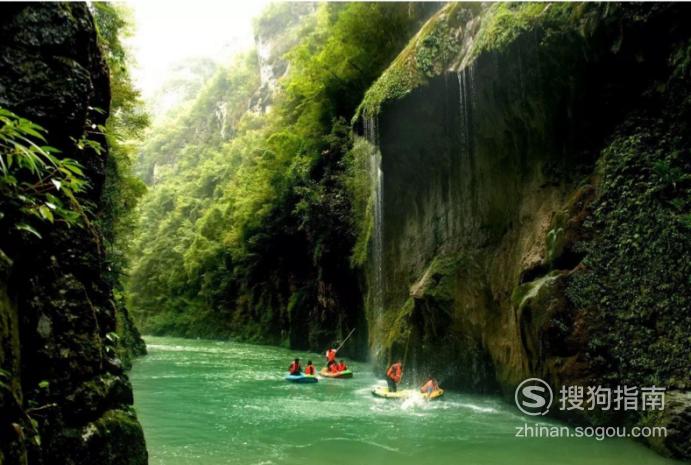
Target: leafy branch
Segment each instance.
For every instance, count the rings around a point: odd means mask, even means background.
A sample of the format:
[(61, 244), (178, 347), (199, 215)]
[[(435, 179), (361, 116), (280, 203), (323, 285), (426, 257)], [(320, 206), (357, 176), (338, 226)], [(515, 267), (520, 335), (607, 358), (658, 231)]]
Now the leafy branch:
[(39, 125), (17, 115), (10, 111), (0, 107), (0, 193), (2, 197), (0, 204), (0, 222), (10, 222), (12, 228), (41, 237), (35, 226), (37, 221), (52, 223), (63, 223), (69, 226), (78, 225), (84, 210), (75, 196), (89, 187), (81, 166), (76, 160), (69, 158), (58, 158), (59, 150), (46, 144), (46, 130)]

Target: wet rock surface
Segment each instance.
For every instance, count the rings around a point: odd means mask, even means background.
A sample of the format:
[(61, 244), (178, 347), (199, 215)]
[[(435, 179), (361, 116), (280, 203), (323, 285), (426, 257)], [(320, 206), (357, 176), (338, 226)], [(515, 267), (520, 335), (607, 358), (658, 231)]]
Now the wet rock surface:
[[(88, 222), (85, 227), (68, 228), (60, 225), (47, 225), (41, 230), (42, 240), (1, 231), (2, 247), (9, 257), (0, 281), (3, 296), (0, 315), (3, 322), (0, 355), (4, 377), (0, 390), (3, 415), (0, 421), (0, 462), (11, 464), (146, 464), (147, 458), (143, 433), (131, 407), (133, 391), (118, 359), (116, 343), (111, 335), (116, 331), (116, 316), (110, 288), (103, 278), (105, 264), (99, 231)], [(101, 57), (94, 25), (86, 4), (3, 4), (0, 9), (0, 105), (43, 126), (48, 132), (49, 143), (84, 166), (91, 187), (78, 200), (90, 204), (97, 214), (108, 152), (99, 154), (88, 148), (80, 150), (75, 143), (90, 129), (105, 123), (110, 99), (108, 71)], [(92, 141), (106, 143), (100, 136), (91, 136)]]
[[(437, 21), (448, 21), (449, 27), (426, 26), (426, 31), (447, 31), (459, 44), (449, 44), (434, 34), (418, 39), (462, 54), (398, 98), (383, 100), (377, 114), (364, 114), (363, 133), (381, 152), (382, 230), (371, 232), (381, 246), (381, 309), (371, 302), (377, 267), (370, 267), (368, 315), (375, 348), (382, 365), (391, 357), (403, 357), (413, 373), (423, 366), (450, 387), (479, 391), (499, 391), (509, 397), (524, 378), (541, 377), (553, 385), (664, 385), (688, 394), (688, 329), (691, 323), (687, 264), (677, 258), (690, 256), (691, 246), (678, 215), (690, 207), (681, 189), (661, 181), (654, 166), (688, 174), (689, 165), (673, 154), (689, 146), (688, 109), (689, 89), (672, 57), (687, 54), (689, 29), (676, 19), (687, 9), (661, 4), (651, 8), (626, 5), (605, 12), (592, 4), (563, 23), (548, 21), (524, 29), (504, 44), (471, 56), (473, 36), (489, 18), (468, 20), (467, 26), (455, 25), (459, 13), (437, 15)], [(674, 424), (674, 434), (653, 446), (664, 454), (688, 458), (688, 409), (680, 402), (652, 424)], [(584, 418), (598, 424), (646, 424), (651, 420), (643, 414)], [(498, 31), (511, 37), (511, 19), (507, 13)]]

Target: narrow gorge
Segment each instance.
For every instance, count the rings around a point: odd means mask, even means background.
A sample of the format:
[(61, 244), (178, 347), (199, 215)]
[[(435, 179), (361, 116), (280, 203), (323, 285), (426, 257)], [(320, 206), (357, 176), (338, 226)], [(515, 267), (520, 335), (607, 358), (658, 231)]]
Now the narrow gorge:
[[(326, 444), (358, 463), (416, 463), (424, 456), (442, 463), (481, 459), (477, 444), (511, 443), (504, 459), (509, 460), (518, 442), (499, 438), (518, 418), (516, 390), (524, 379), (539, 378), (551, 386), (664, 387), (664, 410), (553, 410), (543, 421), (561, 425), (665, 428), (666, 436), (636, 439), (660, 455), (643, 461), (658, 464), (691, 459), (691, 28), (688, 5), (680, 3), (271, 3), (251, 23), (250, 45), (242, 47), (241, 9), (221, 27), (234, 53), (182, 57), (154, 80), (150, 63), (135, 64), (134, 56), (155, 34), (160, 49), (174, 11), (190, 13), (189, 26), (175, 32), (199, 48), (205, 37), (191, 13), (212, 5), (178, 5), (150, 20), (141, 4), (1, 3), (0, 9), (0, 465), (126, 465), (208, 463), (324, 463)], [(317, 360), (326, 349), (347, 342), (339, 353), (357, 372), (351, 388), (329, 385), (311, 398), (277, 381), (283, 362), (298, 356)], [(372, 402), (369, 389), (397, 359), (403, 362), (406, 383), (417, 386), (432, 376), (448, 391), (447, 405), (426, 403), (389, 410)], [(645, 448), (629, 439), (602, 444), (601, 463), (622, 463)], [(532, 441), (517, 461), (550, 460), (558, 447)], [(408, 450), (418, 420), (430, 433)], [(592, 442), (575, 445), (573, 463), (582, 463)], [(142, 76), (156, 82), (155, 91), (141, 91)], [(335, 398), (342, 402), (326, 415), (321, 410)], [(217, 5), (217, 17), (235, 9)]]

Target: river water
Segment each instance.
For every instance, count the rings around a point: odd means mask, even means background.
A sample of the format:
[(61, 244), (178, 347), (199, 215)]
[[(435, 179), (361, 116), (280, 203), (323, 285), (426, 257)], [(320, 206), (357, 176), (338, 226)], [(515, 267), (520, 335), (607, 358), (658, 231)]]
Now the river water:
[(403, 402), (374, 398), (370, 392), (373, 385), (384, 382), (376, 379), (367, 364), (349, 362), (356, 376), (349, 380), (322, 379), (318, 384), (299, 385), (285, 382), (283, 376), (292, 357), (322, 362), (318, 355), (295, 352), (280, 348), (228, 342), (152, 337), (145, 337), (150, 355), (136, 361), (130, 376), (134, 387), (136, 409), (144, 428), (151, 465), (226, 464), (251, 465), (409, 465), (512, 465), (531, 464), (636, 465), (672, 464), (639, 444), (623, 439), (598, 441), (594, 439), (515, 438), (516, 427), (533, 420), (519, 415), (515, 407), (495, 397), (447, 393), (440, 402)]

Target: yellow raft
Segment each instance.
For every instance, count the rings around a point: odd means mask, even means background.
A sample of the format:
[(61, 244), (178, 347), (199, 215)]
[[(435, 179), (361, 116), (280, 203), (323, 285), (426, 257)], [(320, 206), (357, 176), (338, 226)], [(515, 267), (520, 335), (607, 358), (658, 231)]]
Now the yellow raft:
[(342, 379), (347, 378), (351, 378), (353, 377), (353, 373), (350, 369), (346, 370), (335, 373), (333, 373), (329, 372), (327, 368), (323, 368), (320, 372), (320, 376), (327, 378), (340, 378)]
[[(389, 392), (388, 387), (380, 386), (373, 389), (372, 392), (373, 396), (389, 399), (406, 399), (416, 394), (418, 391), (407, 389), (399, 390), (396, 392)], [(438, 389), (430, 393), (419, 393), (420, 396), (428, 400), (434, 400), (438, 399), (444, 395), (444, 389)]]

